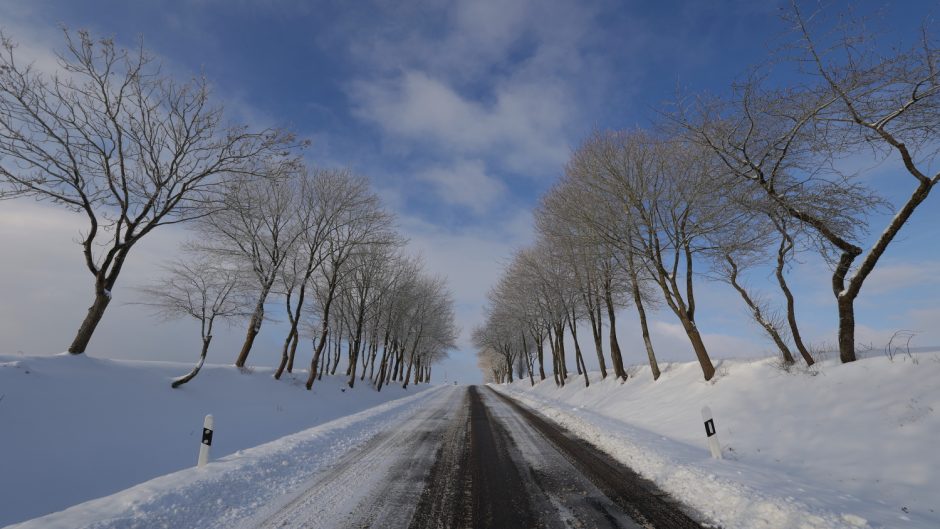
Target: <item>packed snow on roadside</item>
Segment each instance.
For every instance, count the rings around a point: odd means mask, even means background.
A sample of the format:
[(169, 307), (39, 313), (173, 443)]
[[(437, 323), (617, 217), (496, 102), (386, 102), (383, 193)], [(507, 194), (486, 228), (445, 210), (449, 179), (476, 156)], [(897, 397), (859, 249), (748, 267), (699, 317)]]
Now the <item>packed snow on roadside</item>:
[[(117, 495), (90, 502), (24, 526), (73, 528), (108, 518), (124, 527), (150, 526), (158, 519), (168, 527), (193, 526), (193, 520), (220, 520), (221, 525), (204, 524), (200, 527), (228, 527), (223, 521), (248, 513), (260, 503), (308, 478), (310, 473), (388, 426), (399, 416), (419, 405), (430, 385), (410, 386), (406, 391), (396, 384), (377, 392), (364, 382), (349, 390), (343, 377), (325, 377), (308, 392), (303, 385), (305, 374), (287, 375), (278, 382), (267, 368), (242, 371), (230, 366), (206, 365), (196, 379), (178, 389), (170, 389), (170, 380), (192, 369), (189, 364), (109, 360), (64, 354), (53, 356), (0, 355), (0, 526), (44, 515), (154, 479)], [(211, 451), (212, 459), (224, 459), (203, 469), (194, 469), (206, 413), (214, 415), (215, 429)]]
[[(528, 379), (492, 387), (517, 398), (576, 433), (655, 482), (666, 491), (725, 529), (790, 528), (940, 528), (940, 375), (940, 352), (888, 357), (874, 357), (843, 365), (829, 359), (813, 368), (783, 372), (774, 360), (720, 361), (716, 378), (705, 383), (697, 363), (669, 364), (655, 383), (648, 367), (635, 369), (626, 384), (591, 373), (591, 386), (585, 389), (583, 377), (571, 377), (563, 388), (556, 387), (551, 377), (532, 388)], [(711, 460), (700, 410), (705, 404), (711, 408), (724, 459)]]

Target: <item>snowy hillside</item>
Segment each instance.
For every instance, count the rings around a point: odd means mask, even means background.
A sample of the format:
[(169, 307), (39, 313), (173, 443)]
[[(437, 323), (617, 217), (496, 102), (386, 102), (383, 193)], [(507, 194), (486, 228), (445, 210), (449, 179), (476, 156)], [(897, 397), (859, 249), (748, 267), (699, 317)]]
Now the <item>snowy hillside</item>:
[[(721, 361), (716, 379), (705, 383), (697, 363), (670, 364), (659, 381), (653, 382), (648, 368), (638, 368), (624, 385), (610, 377), (605, 382), (594, 372), (591, 387), (585, 388), (582, 377), (571, 377), (565, 388), (558, 388), (550, 378), (532, 388), (528, 379), (495, 388), (518, 398), (582, 436), (657, 483), (668, 492), (721, 524), (725, 529), (862, 527), (881, 528), (940, 528), (940, 453), (936, 448), (940, 427), (940, 353), (921, 353), (912, 357), (871, 358), (840, 366), (828, 360), (811, 372), (784, 373), (770, 361)], [(710, 460), (700, 411), (705, 404), (712, 409), (725, 460)]]
[[(308, 393), (299, 379), (274, 380), (266, 368), (243, 373), (230, 366), (206, 366), (194, 381), (178, 389), (170, 389), (170, 380), (190, 370), (190, 364), (104, 360), (80, 355), (35, 356), (0, 355), (0, 453), (3, 459), (0, 474), (0, 526), (39, 516), (118, 491), (156, 477), (195, 465), (204, 415), (212, 413), (216, 423), (211, 455), (215, 459), (423, 391), (428, 385), (411, 386), (406, 391), (396, 384), (377, 392), (365, 383), (350, 391), (339, 377), (325, 377)], [(343, 446), (373, 432), (349, 419), (308, 437)], [(368, 428), (380, 428), (384, 422), (372, 419)], [(322, 433), (341, 431), (340, 438)], [(279, 475), (292, 475), (283, 468)]]

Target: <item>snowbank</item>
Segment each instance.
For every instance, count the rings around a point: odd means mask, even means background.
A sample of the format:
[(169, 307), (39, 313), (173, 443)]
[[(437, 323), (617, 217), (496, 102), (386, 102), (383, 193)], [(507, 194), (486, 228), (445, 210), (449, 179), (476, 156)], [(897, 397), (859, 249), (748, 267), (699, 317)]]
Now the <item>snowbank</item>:
[[(493, 388), (516, 397), (610, 453), (726, 529), (867, 527), (874, 528), (940, 528), (940, 413), (940, 353), (922, 353), (912, 357), (870, 358), (842, 366), (828, 360), (816, 369), (785, 373), (772, 360), (720, 362), (718, 376), (711, 382), (703, 381), (697, 363), (669, 364), (659, 381), (653, 382), (648, 367), (640, 369), (624, 384), (610, 378), (604, 381), (594, 372), (590, 388), (585, 388), (581, 377), (572, 377), (564, 388), (557, 388), (551, 378), (531, 388), (528, 379)], [(711, 406), (725, 459), (710, 460), (700, 413), (703, 405)]]
[[(204, 414), (214, 414), (213, 460), (231, 454), (229, 466), (210, 465), (208, 472), (187, 470), (134, 489), (123, 509), (146, 510), (148, 505), (160, 511), (169, 505), (148, 503), (147, 497), (182, 485), (212, 488), (205, 484), (219, 478), (235, 483), (260, 479), (252, 474), (236, 479), (228, 473), (240, 465), (257, 465), (259, 473), (288, 448), (313, 443), (322, 454), (307, 454), (304, 460), (277, 461), (277, 467), (266, 471), (279, 485), (268, 484), (274, 492), (303, 477), (291, 464), (316, 468), (334, 449), (339, 450), (368, 436), (385, 422), (360, 421), (399, 412), (410, 400), (375, 406), (428, 389), (424, 384), (404, 390), (394, 385), (377, 392), (365, 384), (350, 391), (340, 377), (325, 377), (309, 392), (302, 386), (303, 376), (274, 381), (270, 370), (258, 369), (245, 373), (229, 366), (206, 366), (195, 380), (176, 390), (169, 387), (170, 380), (190, 370), (191, 364), (108, 360), (66, 354), (46, 357), (0, 356), (0, 526), (53, 512), (87, 500), (104, 496), (164, 474), (192, 467), (196, 461)], [(317, 425), (324, 426), (274, 443), (261, 451), (237, 452)], [(74, 512), (61, 527), (78, 527)], [(227, 486), (222, 489), (232, 494), (232, 501), (247, 500)], [(120, 512), (113, 502), (95, 507)], [(368, 409), (365, 415), (335, 420)], [(210, 519), (214, 507), (202, 505)]]

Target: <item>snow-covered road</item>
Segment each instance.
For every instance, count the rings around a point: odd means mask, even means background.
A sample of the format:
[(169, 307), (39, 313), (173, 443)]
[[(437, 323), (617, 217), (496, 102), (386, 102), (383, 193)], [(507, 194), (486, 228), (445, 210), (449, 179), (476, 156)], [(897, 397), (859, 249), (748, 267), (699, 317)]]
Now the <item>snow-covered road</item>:
[(654, 486), (584, 442), (489, 389), (472, 387), (441, 390), (425, 407), (331, 466), (297, 492), (279, 498), (255, 517), (244, 522), (243, 528), (484, 527), (504, 528), (511, 527), (615, 527), (626, 528), (651, 527), (683, 528), (700, 526)]
[(290, 494), (274, 502), (255, 519), (247, 521), (243, 528), (277, 528), (400, 527), (407, 527), (415, 509), (416, 499), (421, 493), (429, 470), (441, 445), (445, 430), (452, 425), (463, 404), (465, 389), (453, 387), (442, 390), (435, 400), (398, 424), (396, 428), (374, 437), (361, 448), (346, 455), (332, 467), (315, 478), (298, 494)]

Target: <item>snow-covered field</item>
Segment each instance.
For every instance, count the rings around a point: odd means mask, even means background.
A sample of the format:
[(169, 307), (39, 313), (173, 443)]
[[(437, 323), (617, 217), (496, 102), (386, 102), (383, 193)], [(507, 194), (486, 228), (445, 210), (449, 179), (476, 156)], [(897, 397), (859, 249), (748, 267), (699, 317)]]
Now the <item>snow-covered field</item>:
[[(532, 388), (528, 379), (494, 387), (517, 398), (564, 425), (654, 481), (671, 494), (707, 515), (726, 529), (867, 527), (874, 528), (940, 528), (940, 353), (923, 353), (893, 358), (873, 357), (842, 366), (829, 359), (810, 372), (783, 373), (772, 360), (721, 361), (716, 379), (705, 383), (696, 363), (669, 364), (658, 382), (653, 382), (648, 367), (640, 369), (624, 385), (611, 378), (603, 382), (595, 372), (590, 388), (585, 388), (581, 377), (572, 377), (564, 388), (558, 388), (550, 378)], [(700, 412), (704, 404), (711, 407), (725, 459), (710, 459)]]
[[(366, 384), (348, 390), (341, 377), (325, 377), (308, 393), (303, 386), (303, 372), (295, 379), (273, 380), (271, 370), (255, 369), (245, 374), (230, 366), (206, 366), (194, 381), (176, 390), (170, 388), (169, 380), (190, 370), (190, 364), (109, 360), (67, 355), (45, 356), (0, 355), (0, 526), (55, 512), (75, 504), (114, 493), (155, 477), (164, 476), (116, 495), (86, 504), (39, 522), (36, 527), (79, 527), (82, 521), (111, 516), (125, 517), (125, 527), (134, 527), (134, 520), (162, 520), (169, 527), (189, 526), (194, 517), (223, 520), (251, 512), (254, 505), (287, 490), (358, 443), (363, 442), (420, 403), (429, 385), (410, 386), (406, 391), (395, 385), (376, 392)], [(203, 418), (209, 412), (216, 419), (211, 457), (226, 461), (200, 470), (192, 469), (197, 457)]]

